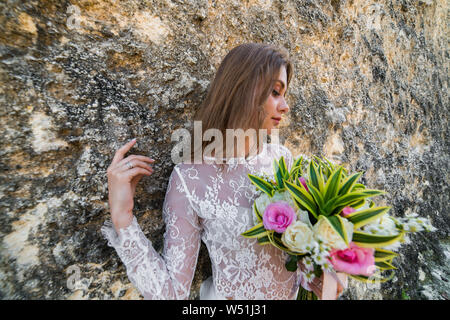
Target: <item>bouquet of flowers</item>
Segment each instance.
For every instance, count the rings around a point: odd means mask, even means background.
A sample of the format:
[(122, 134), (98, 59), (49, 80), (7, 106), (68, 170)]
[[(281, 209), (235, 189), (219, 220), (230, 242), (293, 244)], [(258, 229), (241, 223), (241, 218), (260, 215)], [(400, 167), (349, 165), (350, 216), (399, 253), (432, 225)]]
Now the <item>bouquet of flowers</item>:
[[(289, 172), (283, 157), (273, 162), (275, 182), (265, 175), (256, 175), (248, 174), (249, 179), (262, 193), (253, 203), (256, 225), (242, 234), (245, 238), (256, 238), (259, 244), (264, 245), (270, 244), (288, 253), (289, 257), (285, 265), (288, 271), (296, 271), (300, 260), (306, 268), (301, 271), (302, 281), (297, 299), (318, 299), (308, 286), (315, 277), (320, 277), (324, 271), (336, 277), (336, 272), (342, 272), (355, 279), (366, 282), (384, 282), (390, 280), (394, 274), (393, 260), (398, 254), (394, 252), (408, 239), (406, 235), (411, 232), (436, 230), (427, 219), (419, 217), (415, 214), (402, 218), (396, 218), (387, 214), (390, 206), (378, 206), (369, 198), (386, 193), (382, 190), (370, 189), (357, 181), (364, 172), (349, 174), (343, 166), (336, 166), (327, 159), (314, 157), (314, 160), (304, 160), (302, 156), (295, 160)], [(386, 271), (391, 273), (386, 276), (381, 275)]]

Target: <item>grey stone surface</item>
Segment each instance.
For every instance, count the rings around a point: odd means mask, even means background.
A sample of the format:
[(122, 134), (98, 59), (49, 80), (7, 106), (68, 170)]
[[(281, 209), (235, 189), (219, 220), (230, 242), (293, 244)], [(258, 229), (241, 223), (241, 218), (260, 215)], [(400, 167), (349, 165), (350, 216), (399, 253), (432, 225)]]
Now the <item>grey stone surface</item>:
[[(156, 157), (155, 174), (142, 180), (137, 190), (135, 215), (157, 250), (161, 251), (164, 228), (161, 212), (168, 177), (174, 164), (170, 160), (171, 132), (187, 123), (202, 100), (216, 69), (228, 51), (242, 42), (267, 42), (286, 46), (295, 64), (295, 75), (288, 91), (289, 117), (282, 125), (282, 140), (295, 154), (324, 155), (352, 170), (365, 170), (362, 182), (388, 192), (380, 201), (393, 206), (391, 213), (397, 217), (412, 212), (429, 217), (438, 229), (436, 233), (415, 235), (401, 250), (402, 256), (394, 262), (398, 269), (395, 279), (377, 289), (370, 289), (354, 282), (342, 299), (449, 299), (449, 157), (447, 4), (444, 0), (352, 1), (266, 0), (234, 1), (112, 1), (32, 1), (5, 0), (0, 3), (0, 178), (0, 299), (141, 299), (128, 280), (122, 262), (101, 236), (99, 230), (108, 213), (106, 170), (116, 149), (134, 136), (139, 140), (132, 153)], [(200, 282), (212, 273), (206, 249), (202, 247), (190, 298), (197, 298)]]

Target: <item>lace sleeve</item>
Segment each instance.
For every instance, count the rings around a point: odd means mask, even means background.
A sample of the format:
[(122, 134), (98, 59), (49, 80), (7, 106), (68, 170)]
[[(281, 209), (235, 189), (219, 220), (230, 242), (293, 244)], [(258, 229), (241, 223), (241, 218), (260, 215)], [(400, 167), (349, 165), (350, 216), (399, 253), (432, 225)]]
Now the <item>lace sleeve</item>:
[(117, 234), (111, 221), (107, 221), (100, 231), (108, 241), (108, 245), (115, 248), (118, 255), (126, 267), (128, 278), (146, 299), (188, 299), (191, 285), (195, 270), (200, 246), (201, 230), (197, 215), (193, 209), (188, 190), (178, 167), (176, 165), (170, 177), (163, 206), (163, 215), (166, 226), (164, 237), (164, 248), (162, 256), (154, 249), (151, 242), (143, 233), (135, 217), (128, 227), (119, 229), (119, 234)]

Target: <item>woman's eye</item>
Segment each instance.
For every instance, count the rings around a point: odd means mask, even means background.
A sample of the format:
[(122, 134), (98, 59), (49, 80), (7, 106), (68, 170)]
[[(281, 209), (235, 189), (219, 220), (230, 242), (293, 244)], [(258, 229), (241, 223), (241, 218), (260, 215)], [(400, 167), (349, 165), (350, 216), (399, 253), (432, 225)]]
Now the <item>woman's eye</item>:
[(280, 95), (279, 92), (278, 92), (275, 90), (273, 90), (273, 92), (275, 96), (279, 96)]

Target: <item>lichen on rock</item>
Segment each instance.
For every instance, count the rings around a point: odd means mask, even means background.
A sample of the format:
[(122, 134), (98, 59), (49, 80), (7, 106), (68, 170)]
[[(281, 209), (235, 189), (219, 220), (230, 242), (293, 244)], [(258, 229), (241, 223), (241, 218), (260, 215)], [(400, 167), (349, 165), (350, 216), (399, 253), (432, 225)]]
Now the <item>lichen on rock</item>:
[[(287, 121), (281, 124), (281, 141), (296, 155), (322, 155), (345, 165), (351, 171), (366, 171), (362, 178), (363, 183), (388, 191), (379, 201), (393, 206), (391, 212), (395, 217), (414, 212), (430, 218), (439, 231), (414, 236), (401, 250), (401, 256), (395, 263), (398, 269), (395, 279), (376, 288), (368, 288), (352, 281), (342, 299), (449, 299), (449, 162), (447, 6), (444, 0), (363, 1), (359, 0), (323, 1), (290, 0), (212, 1), (177, 1), (105, 0), (0, 2), (0, 130), (2, 138), (0, 152), (0, 299), (142, 299), (128, 279), (124, 267), (98, 230), (109, 215), (106, 171), (116, 149), (134, 136), (139, 140), (132, 152), (156, 159), (154, 176), (141, 180), (135, 199), (135, 215), (157, 250), (162, 251), (164, 227), (161, 211), (168, 178), (173, 167), (170, 159), (171, 133), (188, 123), (201, 102), (220, 62), (229, 50), (243, 42), (265, 42), (286, 46), (294, 63), (295, 73), (287, 93), (290, 110)], [(200, 282), (212, 273), (206, 247), (202, 245), (190, 297), (198, 298)]]

